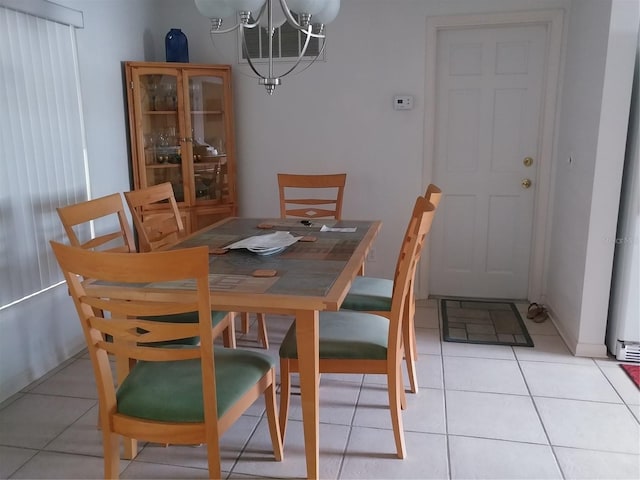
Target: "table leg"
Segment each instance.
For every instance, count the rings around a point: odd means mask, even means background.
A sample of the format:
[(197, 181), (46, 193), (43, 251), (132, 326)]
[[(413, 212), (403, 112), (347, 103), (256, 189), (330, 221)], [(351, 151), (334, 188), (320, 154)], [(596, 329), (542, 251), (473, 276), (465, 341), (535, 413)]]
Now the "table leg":
[(319, 479), (319, 355), (319, 334), (318, 311), (296, 311), (296, 334), (298, 357), (300, 387), (302, 410), (305, 450), (307, 469), (307, 479)]

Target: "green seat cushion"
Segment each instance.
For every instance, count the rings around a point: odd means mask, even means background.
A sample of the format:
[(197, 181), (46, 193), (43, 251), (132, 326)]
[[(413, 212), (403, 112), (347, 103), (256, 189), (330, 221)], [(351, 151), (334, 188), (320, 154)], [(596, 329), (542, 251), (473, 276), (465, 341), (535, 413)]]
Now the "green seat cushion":
[(363, 276), (357, 276), (354, 281), (341, 307), (343, 309), (359, 311), (376, 311), (385, 312), (391, 310), (393, 287), (393, 281), (388, 279)]
[[(367, 359), (382, 360), (387, 358), (387, 349), (389, 322), (386, 318), (376, 315), (351, 311), (339, 311), (337, 312), (321, 312), (319, 316), (319, 358), (324, 359)], [(296, 332), (295, 321), (287, 333), (281, 345), (279, 353), (281, 358), (297, 358)]]
[[(198, 312), (187, 312), (187, 313), (168, 315), (145, 317), (144, 318), (148, 320), (171, 323), (198, 323), (199, 319), (198, 316)], [(160, 342), (156, 345), (168, 345), (172, 344), (187, 345), (198, 345), (200, 340), (198, 336), (165, 342)], [(228, 313), (223, 311), (212, 311), (211, 316), (212, 326), (215, 326), (224, 320)]]
[[(117, 391), (117, 411), (122, 414), (134, 417), (157, 421), (172, 422), (204, 422), (201, 364), (199, 359), (165, 362), (156, 362), (138, 361)], [(220, 417), (246, 393), (267, 372), (276, 364), (271, 356), (262, 353), (239, 349), (215, 349), (215, 376), (216, 380), (218, 417)]]

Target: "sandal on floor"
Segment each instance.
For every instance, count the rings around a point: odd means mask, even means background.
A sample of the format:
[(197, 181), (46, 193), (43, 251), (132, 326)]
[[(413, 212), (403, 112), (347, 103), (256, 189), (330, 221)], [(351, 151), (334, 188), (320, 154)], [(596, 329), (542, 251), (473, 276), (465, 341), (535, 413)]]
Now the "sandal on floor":
[(528, 319), (532, 319), (537, 316), (544, 311), (544, 307), (536, 303), (531, 303), (528, 308), (527, 313), (527, 317)]
[(545, 321), (548, 317), (548, 313), (544, 307), (536, 303), (531, 303), (528, 308), (527, 314), (527, 318), (531, 320), (536, 323), (541, 323)]
[(546, 310), (544, 308), (543, 311), (533, 318), (532, 319), (533, 322), (537, 323), (541, 323), (545, 321), (548, 317), (548, 314)]

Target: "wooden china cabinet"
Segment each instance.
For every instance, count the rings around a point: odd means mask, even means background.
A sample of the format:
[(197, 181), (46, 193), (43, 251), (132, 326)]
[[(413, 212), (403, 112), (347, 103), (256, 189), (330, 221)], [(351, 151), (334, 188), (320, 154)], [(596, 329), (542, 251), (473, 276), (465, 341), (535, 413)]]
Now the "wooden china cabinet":
[[(133, 179), (133, 188), (138, 189), (166, 182), (171, 184), (188, 234), (224, 218), (237, 215), (236, 160), (230, 66), (183, 63), (143, 62), (125, 62), (126, 79)], [(165, 209), (163, 205), (147, 211), (147, 216)]]

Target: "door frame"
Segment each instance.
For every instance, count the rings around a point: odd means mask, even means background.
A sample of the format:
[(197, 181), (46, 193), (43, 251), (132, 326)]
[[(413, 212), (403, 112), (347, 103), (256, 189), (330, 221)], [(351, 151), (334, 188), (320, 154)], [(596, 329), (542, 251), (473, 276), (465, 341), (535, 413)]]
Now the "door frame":
[[(426, 37), (425, 88), (424, 151), (422, 178), (425, 188), (432, 181), (435, 157), (436, 105), (436, 93), (438, 33), (443, 30), (450, 29), (528, 25), (544, 25), (547, 30), (547, 46), (541, 112), (541, 122), (538, 141), (538, 154), (537, 188), (534, 209), (531, 250), (528, 279), (528, 300), (541, 302), (544, 291), (544, 275), (546, 258), (547, 232), (547, 221), (552, 205), (551, 193), (555, 136), (555, 125), (558, 112), (556, 106), (559, 89), (564, 15), (564, 9), (550, 9), (546, 10), (500, 13), (428, 16), (426, 20)], [(430, 255), (424, 255), (418, 278), (418, 298), (426, 299), (429, 295), (428, 268)]]

